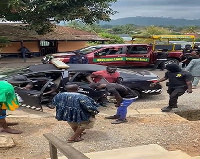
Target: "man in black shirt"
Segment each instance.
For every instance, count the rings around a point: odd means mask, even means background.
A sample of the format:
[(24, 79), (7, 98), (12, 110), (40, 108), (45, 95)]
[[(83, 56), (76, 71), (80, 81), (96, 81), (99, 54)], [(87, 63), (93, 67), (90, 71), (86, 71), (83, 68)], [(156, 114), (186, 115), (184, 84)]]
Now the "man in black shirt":
[(154, 66), (152, 70), (154, 70), (158, 68), (159, 65), (160, 67), (161, 68), (159, 69), (164, 70), (165, 66), (165, 62), (167, 61), (168, 55), (167, 49), (161, 49), (163, 50), (158, 50), (156, 60), (156, 64), (155, 62)]
[(191, 81), (193, 80), (192, 76), (189, 72), (183, 71), (181, 69), (178, 65), (174, 64), (170, 64), (166, 66), (167, 71), (168, 70), (165, 74), (165, 77), (164, 77), (156, 82), (150, 85), (152, 86), (152, 87), (157, 84), (157, 83), (162, 82), (166, 80), (169, 80), (168, 84), (167, 82), (168, 90), (168, 94), (170, 95), (169, 104), (168, 106), (161, 109), (164, 112), (168, 112), (172, 110), (173, 108), (177, 108), (177, 103), (178, 97), (184, 94), (186, 90), (188, 93), (192, 93), (192, 83)]
[(196, 51), (195, 50), (191, 50), (191, 53), (185, 53), (187, 54), (183, 55), (182, 60), (184, 60), (180, 62), (183, 63), (182, 67), (184, 68), (185, 67), (189, 64), (192, 59), (196, 59), (199, 58), (199, 57)]
[(110, 116), (105, 118), (108, 119), (115, 119), (117, 120), (111, 123), (114, 124), (118, 124), (122, 123), (127, 122), (126, 117), (128, 105), (129, 107), (138, 97), (136, 93), (129, 88), (123, 85), (115, 83), (110, 83), (106, 84), (94, 83), (96, 84), (91, 84), (90, 87), (93, 88), (99, 89), (106, 88), (109, 93), (114, 96), (117, 102), (118, 103), (114, 106), (118, 107), (117, 112), (114, 116)]

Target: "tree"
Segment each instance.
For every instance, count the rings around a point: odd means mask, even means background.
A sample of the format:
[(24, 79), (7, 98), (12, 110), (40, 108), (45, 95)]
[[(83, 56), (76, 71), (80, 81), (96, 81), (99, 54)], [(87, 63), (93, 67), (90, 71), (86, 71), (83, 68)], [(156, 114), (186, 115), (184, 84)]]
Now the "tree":
[(153, 25), (152, 26), (146, 27), (143, 33), (141, 34), (149, 36), (147, 35), (151, 36), (154, 35), (158, 35), (171, 34), (169, 29), (167, 29), (162, 27), (158, 27)]
[(182, 33), (186, 34), (191, 33), (197, 33), (198, 31), (198, 30), (197, 26), (189, 26), (185, 28), (183, 28)]
[(70, 22), (66, 25), (72, 27), (73, 28), (86, 31), (94, 33), (98, 33), (105, 32), (105, 29), (101, 28), (98, 24), (94, 23), (95, 24), (85, 24), (81, 22), (75, 21), (71, 21), (73, 22)]
[[(141, 32), (142, 33), (138, 35), (138, 34), (134, 36), (140, 36), (147, 37), (155, 35), (158, 35), (171, 34), (171, 31), (169, 29), (165, 28), (152, 25), (152, 26), (147, 27)], [(153, 43), (154, 40), (152, 39), (145, 38), (143, 39), (137, 39), (135, 40), (137, 44), (138, 43)]]
[(110, 15), (117, 13), (111, 9), (111, 3), (117, 2), (114, 0), (1, 0), (0, 11), (0, 18), (4, 18), (11, 21), (21, 21), (24, 23), (26, 23), (39, 34), (44, 34), (47, 32), (51, 32), (54, 26), (51, 21), (58, 22), (62, 20), (69, 21), (78, 19), (85, 23), (90, 24), (100, 20), (106, 21), (110, 21)]
[(103, 37), (101, 38), (111, 39), (106, 43), (111, 44), (123, 44), (124, 42), (124, 40), (119, 36), (107, 33), (100, 33), (99, 36)]

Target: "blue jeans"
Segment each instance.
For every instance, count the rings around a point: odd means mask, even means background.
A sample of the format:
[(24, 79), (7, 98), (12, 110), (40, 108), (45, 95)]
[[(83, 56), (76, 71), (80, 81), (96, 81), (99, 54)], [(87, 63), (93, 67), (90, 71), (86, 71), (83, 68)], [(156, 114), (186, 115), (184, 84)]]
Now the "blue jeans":
[(116, 116), (117, 115), (121, 116), (120, 117), (119, 119), (126, 119), (127, 111), (128, 106), (129, 106), (137, 99), (135, 98), (123, 98), (123, 100), (117, 110)]
[(0, 119), (5, 119), (6, 117), (6, 110), (2, 109), (4, 110), (0, 110)]
[(200, 78), (199, 76), (197, 77), (198, 76), (194, 76), (194, 78), (192, 82), (192, 86), (196, 87), (198, 85)]

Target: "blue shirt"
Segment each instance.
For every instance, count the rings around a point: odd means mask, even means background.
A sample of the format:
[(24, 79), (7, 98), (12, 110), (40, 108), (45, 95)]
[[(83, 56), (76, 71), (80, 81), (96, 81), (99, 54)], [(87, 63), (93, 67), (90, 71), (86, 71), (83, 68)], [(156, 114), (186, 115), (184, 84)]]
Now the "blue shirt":
[(86, 56), (82, 55), (74, 55), (70, 57), (69, 63), (72, 64), (88, 64), (88, 58)]
[(91, 98), (85, 95), (79, 93), (73, 92), (64, 92), (56, 95), (53, 99), (52, 103), (55, 107), (56, 105), (56, 119), (65, 121), (72, 122), (80, 123), (84, 121), (89, 121), (89, 118), (93, 115), (90, 113), (94, 112), (98, 112), (97, 107), (99, 107), (99, 105)]

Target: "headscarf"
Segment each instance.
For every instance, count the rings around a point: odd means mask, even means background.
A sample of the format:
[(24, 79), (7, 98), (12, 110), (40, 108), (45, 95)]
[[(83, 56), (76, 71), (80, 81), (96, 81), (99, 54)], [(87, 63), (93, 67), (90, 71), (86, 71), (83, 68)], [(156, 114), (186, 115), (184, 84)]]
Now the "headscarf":
[(15, 94), (15, 92), (13, 86), (6, 81), (0, 81), (0, 103), (2, 103), (2, 108), (0, 109), (5, 109), (13, 111), (19, 107), (19, 103)]
[(180, 72), (181, 70), (181, 69), (178, 65), (174, 64), (168, 64), (167, 66), (166, 64), (166, 69), (171, 72), (175, 72), (173, 73), (177, 72)]

